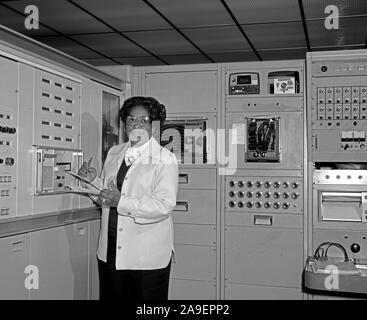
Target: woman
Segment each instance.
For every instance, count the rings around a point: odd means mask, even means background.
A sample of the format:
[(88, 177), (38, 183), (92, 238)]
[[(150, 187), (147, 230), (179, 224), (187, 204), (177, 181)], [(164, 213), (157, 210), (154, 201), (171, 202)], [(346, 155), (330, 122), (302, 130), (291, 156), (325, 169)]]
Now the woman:
[(96, 201), (102, 205), (102, 214), (100, 235), (97, 253), (100, 279), (100, 299), (119, 298), (126, 300), (168, 300), (168, 290), (171, 258), (173, 251), (173, 225), (171, 213), (176, 204), (176, 200), (178, 185), (178, 167), (176, 157), (169, 151), (161, 146), (152, 136), (152, 121), (159, 120), (162, 126), (166, 116), (165, 107), (152, 97), (133, 97), (125, 101), (120, 111), (120, 117), (124, 124), (125, 132), (129, 138), (128, 142), (112, 147), (108, 152), (100, 178), (96, 178), (96, 170), (90, 166), (90, 162), (84, 163), (79, 171), (80, 175), (87, 177), (103, 187)]

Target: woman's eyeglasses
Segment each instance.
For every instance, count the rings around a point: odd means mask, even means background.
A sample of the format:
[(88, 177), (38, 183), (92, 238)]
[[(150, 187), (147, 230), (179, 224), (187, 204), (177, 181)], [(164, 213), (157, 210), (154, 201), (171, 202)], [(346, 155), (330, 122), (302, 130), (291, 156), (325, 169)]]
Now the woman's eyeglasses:
[(127, 116), (126, 119), (126, 124), (132, 126), (138, 123), (139, 123), (143, 126), (147, 126), (151, 124), (151, 121), (149, 117), (147, 116), (143, 117)]

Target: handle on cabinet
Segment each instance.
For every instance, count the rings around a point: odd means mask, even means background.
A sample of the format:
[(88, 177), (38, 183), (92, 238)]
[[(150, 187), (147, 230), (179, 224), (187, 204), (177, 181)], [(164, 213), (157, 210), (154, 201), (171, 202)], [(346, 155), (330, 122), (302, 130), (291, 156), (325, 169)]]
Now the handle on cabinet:
[(254, 225), (265, 225), (272, 226), (273, 218), (272, 216), (264, 215), (254, 215)]
[(188, 174), (179, 174), (179, 184), (188, 184), (189, 178), (188, 179)]
[(24, 241), (21, 240), (19, 241), (12, 242), (11, 246), (11, 250), (14, 252), (18, 252), (23, 250), (23, 247)]
[(189, 208), (188, 210), (188, 201), (177, 201), (176, 204), (176, 208), (175, 206), (174, 211), (183, 211), (188, 212)]

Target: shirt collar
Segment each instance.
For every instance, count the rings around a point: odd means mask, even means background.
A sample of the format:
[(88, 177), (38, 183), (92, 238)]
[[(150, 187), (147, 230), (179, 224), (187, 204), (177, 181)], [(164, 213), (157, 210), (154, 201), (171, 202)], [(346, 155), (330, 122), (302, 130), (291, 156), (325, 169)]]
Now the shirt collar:
[(135, 147), (136, 146), (131, 146), (131, 142), (129, 140), (128, 145), (128, 147), (125, 153), (125, 161), (126, 165), (130, 165), (137, 159), (141, 156), (146, 149), (153, 138), (152, 136), (151, 138), (142, 145)]

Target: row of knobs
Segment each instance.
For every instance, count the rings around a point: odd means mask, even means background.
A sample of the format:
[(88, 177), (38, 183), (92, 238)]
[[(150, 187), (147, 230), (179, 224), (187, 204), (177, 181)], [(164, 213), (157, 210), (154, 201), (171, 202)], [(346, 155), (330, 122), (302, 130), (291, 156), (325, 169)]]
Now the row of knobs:
[(275, 202), (273, 204), (270, 202), (265, 202), (263, 205), (262, 202), (257, 202), (255, 203), (251, 201), (249, 201), (245, 203), (241, 201), (237, 203), (236, 201), (230, 201), (229, 203), (229, 207), (233, 208), (237, 206), (237, 207), (242, 208), (245, 206), (248, 208), (253, 208), (254, 206), (257, 208), (261, 208), (262, 206), (267, 209), (271, 208), (272, 206), (274, 209), (278, 209), (281, 207), (286, 210), (287, 209), (291, 206), (290, 205), (288, 202), (281, 203)]
[(245, 183), (246, 182), (239, 180), (241, 181), (235, 182), (237, 181), (230, 181), (229, 184), (230, 187), (235, 187), (236, 185), (241, 188), (245, 186), (245, 185), (249, 188), (255, 186), (259, 188), (263, 186), (266, 188), (270, 188), (272, 186), (275, 188), (280, 188), (278, 187), (283, 186), (283, 188), (287, 188), (290, 186), (295, 189), (299, 186), (299, 183), (297, 182), (291, 182), (293, 183), (286, 182), (282, 183), (278, 182), (273, 182), (273, 183), (268, 181), (264, 182), (264, 183), (260, 181), (252, 182), (254, 181), (249, 181)]
[[(284, 199), (288, 199), (290, 196), (292, 199), (296, 199), (299, 197), (299, 193), (298, 192), (294, 192), (290, 194), (289, 192), (283, 192), (282, 194), (278, 192), (274, 192), (273, 196), (276, 200), (277, 199), (281, 197)], [(238, 197), (242, 198), (246, 195), (248, 198), (252, 198), (254, 195), (257, 199), (258, 198), (262, 197), (263, 193), (259, 191), (255, 193), (250, 191), (246, 192), (247, 193), (240, 191), (237, 194)], [(265, 198), (270, 198), (272, 195), (272, 193), (270, 192), (265, 192), (264, 195)], [(236, 192), (232, 191), (230, 191), (229, 194), (230, 197), (234, 197), (236, 196)]]
[(16, 129), (15, 127), (11, 127), (3, 126), (0, 125), (0, 132), (3, 133), (15, 134), (16, 133)]

